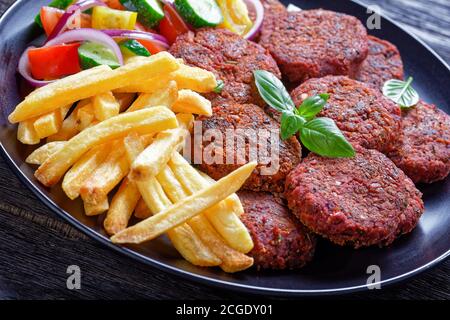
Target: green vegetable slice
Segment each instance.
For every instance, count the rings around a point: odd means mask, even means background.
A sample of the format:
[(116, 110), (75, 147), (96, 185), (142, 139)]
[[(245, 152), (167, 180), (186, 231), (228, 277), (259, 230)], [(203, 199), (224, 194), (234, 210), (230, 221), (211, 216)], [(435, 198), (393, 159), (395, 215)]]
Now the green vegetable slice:
[(122, 53), (125, 57), (138, 56), (146, 56), (146, 57), (150, 56), (150, 52), (140, 43), (137, 40), (131, 39), (127, 40), (124, 40), (119, 43), (120, 48)]
[(103, 65), (107, 65), (114, 69), (120, 66), (117, 58), (111, 50), (103, 45), (97, 43), (91, 42), (87, 42), (78, 47), (78, 53), (81, 67), (84, 69), (88, 69), (96, 66)]
[[(65, 9), (75, 1), (73, 0), (53, 0), (47, 6), (60, 9)], [(37, 14), (34, 20), (36, 24), (37, 24), (41, 27), (43, 27), (40, 14), (41, 13)]]
[(418, 103), (420, 99), (419, 95), (415, 89), (411, 85), (413, 81), (413, 77), (409, 77), (407, 81), (395, 80), (397, 79), (388, 80), (384, 85), (382, 91), (383, 91), (383, 95), (390, 99), (396, 103), (403, 108), (410, 108), (414, 106)]
[(222, 23), (223, 19), (222, 13), (220, 9), (215, 0), (175, 0), (175, 6), (180, 15), (190, 24), (195, 28), (206, 27), (214, 27)]
[(164, 12), (160, 2), (157, 0), (120, 0), (121, 4), (128, 10), (138, 12), (138, 20), (145, 26), (151, 28), (155, 27), (164, 17)]

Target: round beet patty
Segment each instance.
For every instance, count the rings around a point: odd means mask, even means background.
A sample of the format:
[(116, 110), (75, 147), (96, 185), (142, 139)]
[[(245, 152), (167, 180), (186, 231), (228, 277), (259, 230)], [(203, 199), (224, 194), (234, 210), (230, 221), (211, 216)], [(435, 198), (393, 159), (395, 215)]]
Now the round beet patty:
[(321, 10), (306, 10), (299, 12), (281, 13), (275, 18), (268, 19), (263, 26), (259, 43), (268, 49), (278, 64), (282, 73), (290, 82), (299, 83), (311, 78), (316, 78), (328, 75), (342, 75), (355, 76), (360, 65), (366, 57), (368, 52), (367, 31), (361, 22), (354, 17), (348, 15), (319, 9)]
[(371, 85), (375, 88), (381, 90), (385, 82), (391, 79), (398, 79), (400, 80), (404, 78), (403, 62), (400, 53), (395, 45), (387, 41), (372, 36), (368, 36), (369, 42), (369, 53), (366, 59), (361, 66), (355, 78), (359, 81), (367, 83)]
[(352, 144), (359, 144), (366, 148), (375, 149), (381, 152), (386, 152), (392, 150), (392, 146), (398, 138), (401, 124), (401, 110), (396, 104), (382, 95), (379, 91), (372, 88), (368, 85), (349, 78), (344, 76), (328, 76), (320, 79), (311, 79), (301, 85), (292, 91), (291, 95), (294, 101), (295, 105), (299, 106), (306, 97), (322, 93), (329, 93), (330, 97), (327, 104), (318, 116), (330, 118), (334, 120), (341, 131)]
[(394, 163), (400, 168), (416, 183), (431, 183), (446, 178), (450, 172), (450, 116), (433, 105), (420, 101), (415, 107), (408, 110), (403, 110), (401, 139), (400, 139), (397, 147), (389, 156)]
[(214, 73), (218, 79), (224, 81), (225, 85), (220, 95), (212, 93), (207, 95), (214, 105), (219, 104), (223, 101), (230, 99), (239, 103), (253, 103), (262, 106), (265, 104), (259, 95), (254, 82), (253, 71), (258, 69), (270, 71), (277, 76), (281, 77), (277, 64), (267, 51), (261, 46), (253, 42), (246, 40), (239, 36), (227, 30), (210, 28), (198, 30), (195, 34), (190, 32), (178, 37), (176, 41), (169, 50), (175, 57), (182, 58), (189, 65), (196, 66), (210, 71)]
[(340, 245), (350, 245), (356, 248), (364, 246), (377, 245), (381, 246), (390, 244), (400, 235), (410, 232), (416, 225), (424, 210), (421, 194), (416, 188), (411, 180), (384, 155), (375, 150), (364, 149), (358, 146), (356, 149), (357, 153), (354, 158), (340, 159), (323, 158), (311, 153), (299, 166), (288, 175), (285, 194), (290, 208), (295, 215), (312, 231), (329, 239), (333, 242)]
[[(256, 191), (283, 192), (286, 175), (301, 161), (301, 147), (297, 139), (293, 137), (285, 142), (279, 138), (279, 124), (271, 118), (258, 106), (248, 104), (244, 105), (233, 103), (228, 103), (213, 107), (213, 115), (209, 117), (198, 117), (202, 122), (203, 143), (198, 141), (198, 135), (194, 129), (193, 146), (195, 161), (199, 165), (200, 169), (215, 179), (220, 179), (251, 160), (250, 156), (256, 157), (259, 164), (243, 186), (244, 189)], [(222, 140), (209, 134), (220, 133)], [(230, 138), (230, 131), (237, 136)], [(210, 159), (205, 159), (205, 155), (212, 155)], [(195, 154), (200, 155), (203, 159), (198, 159)], [(264, 170), (265, 166), (270, 170)]]
[(313, 258), (316, 242), (315, 236), (311, 233), (300, 223), (296, 217), (291, 214), (281, 199), (269, 193), (260, 193), (248, 191), (239, 191), (238, 195), (244, 207), (244, 213), (241, 218), (251, 235), (255, 246), (249, 254), (253, 257), (255, 265), (259, 268), (264, 269), (294, 269), (302, 267)]

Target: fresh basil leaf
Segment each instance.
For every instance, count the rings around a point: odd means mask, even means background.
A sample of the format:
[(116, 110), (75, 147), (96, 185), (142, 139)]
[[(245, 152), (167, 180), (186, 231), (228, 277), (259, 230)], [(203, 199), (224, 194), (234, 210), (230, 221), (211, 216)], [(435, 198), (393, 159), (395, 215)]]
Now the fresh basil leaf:
[(309, 121), (302, 126), (300, 137), (302, 142), (305, 147), (316, 154), (326, 157), (335, 158), (354, 157), (355, 152), (351, 144), (346, 139), (333, 120), (328, 118), (316, 118), (316, 119)]
[(256, 70), (254, 72), (255, 82), (260, 95), (269, 106), (280, 112), (287, 111), (295, 111), (295, 106), (289, 94), (285, 88), (283, 84), (276, 76), (269, 72), (264, 70)]
[(420, 98), (417, 92), (411, 85), (413, 81), (413, 77), (409, 77), (407, 81), (395, 80), (397, 79), (388, 80), (383, 86), (383, 95), (390, 99), (399, 105), (403, 108), (409, 108), (414, 106), (418, 103)]
[(316, 95), (315, 95), (304, 100), (302, 104), (299, 106), (297, 114), (304, 117), (307, 121), (314, 119), (315, 116), (323, 109), (327, 102), (329, 98), (329, 94), (325, 93), (322, 94)]
[(288, 139), (298, 132), (306, 121), (305, 119), (289, 111), (286, 111), (282, 113), (281, 122), (281, 136), (282, 140), (286, 140)]
[(217, 81), (217, 85), (213, 90), (215, 93), (220, 94), (222, 91), (225, 85), (224, 82), (225, 81), (219, 80)]

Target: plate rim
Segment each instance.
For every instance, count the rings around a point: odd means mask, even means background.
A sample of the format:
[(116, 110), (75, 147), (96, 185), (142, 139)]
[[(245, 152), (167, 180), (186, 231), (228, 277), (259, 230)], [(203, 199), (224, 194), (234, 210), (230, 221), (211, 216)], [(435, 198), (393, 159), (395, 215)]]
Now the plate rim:
[[(315, 290), (274, 288), (241, 284), (213, 278), (188, 271), (183, 270), (143, 255), (131, 249), (113, 244), (110, 240), (101, 234), (80, 222), (70, 214), (56, 204), (35, 185), (16, 164), (0, 141), (0, 153), (2, 157), (14, 173), (19, 179), (36, 197), (57, 215), (77, 229), (87, 235), (91, 238), (124, 255), (140, 262), (189, 281), (203, 284), (212, 287), (261, 295), (265, 294), (269, 294), (277, 296), (319, 296), (340, 295), (347, 294), (369, 290), (368, 284), (348, 287), (320, 289)], [(376, 283), (371, 283), (370, 286), (379, 285), (385, 288), (390, 287), (420, 274), (438, 265), (450, 257), (450, 247), (448, 250), (436, 258), (421, 266), (410, 271), (388, 279), (384, 279)], [(401, 25), (385, 15), (381, 14), (382, 17), (400, 29), (422, 45), (426, 49), (450, 72), (450, 65), (426, 43), (416, 35), (406, 29)], [(6, 18), (6, 17), (26, 0), (18, 0), (10, 5), (0, 18), (0, 26)], [(356, 4), (367, 9), (367, 6), (358, 0), (350, 0)]]

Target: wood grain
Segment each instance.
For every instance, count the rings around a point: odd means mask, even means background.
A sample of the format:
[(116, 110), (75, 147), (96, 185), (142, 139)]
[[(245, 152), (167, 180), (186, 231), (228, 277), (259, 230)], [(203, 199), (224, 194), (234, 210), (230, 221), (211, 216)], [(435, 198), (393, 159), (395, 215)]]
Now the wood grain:
[[(188, 282), (135, 261), (110, 250), (87, 237), (57, 217), (39, 201), (18, 180), (4, 161), (0, 160), (0, 299), (66, 299), (71, 298), (94, 299), (228, 299), (237, 298), (250, 299), (252, 295), (238, 294)], [(417, 34), (428, 43), (448, 62), (450, 61), (450, 2), (446, 0), (384, 0), (375, 2), (384, 9), (384, 13), (402, 24)], [(450, 299), (450, 260), (404, 284), (379, 291), (361, 293), (344, 296), (344, 298), (367, 299)], [(73, 291), (66, 289), (66, 268), (72, 264), (80, 265), (82, 272), (82, 289)], [(0, 0), (0, 12), (3, 13), (13, 0)], [(363, 0), (370, 5), (373, 1)]]

